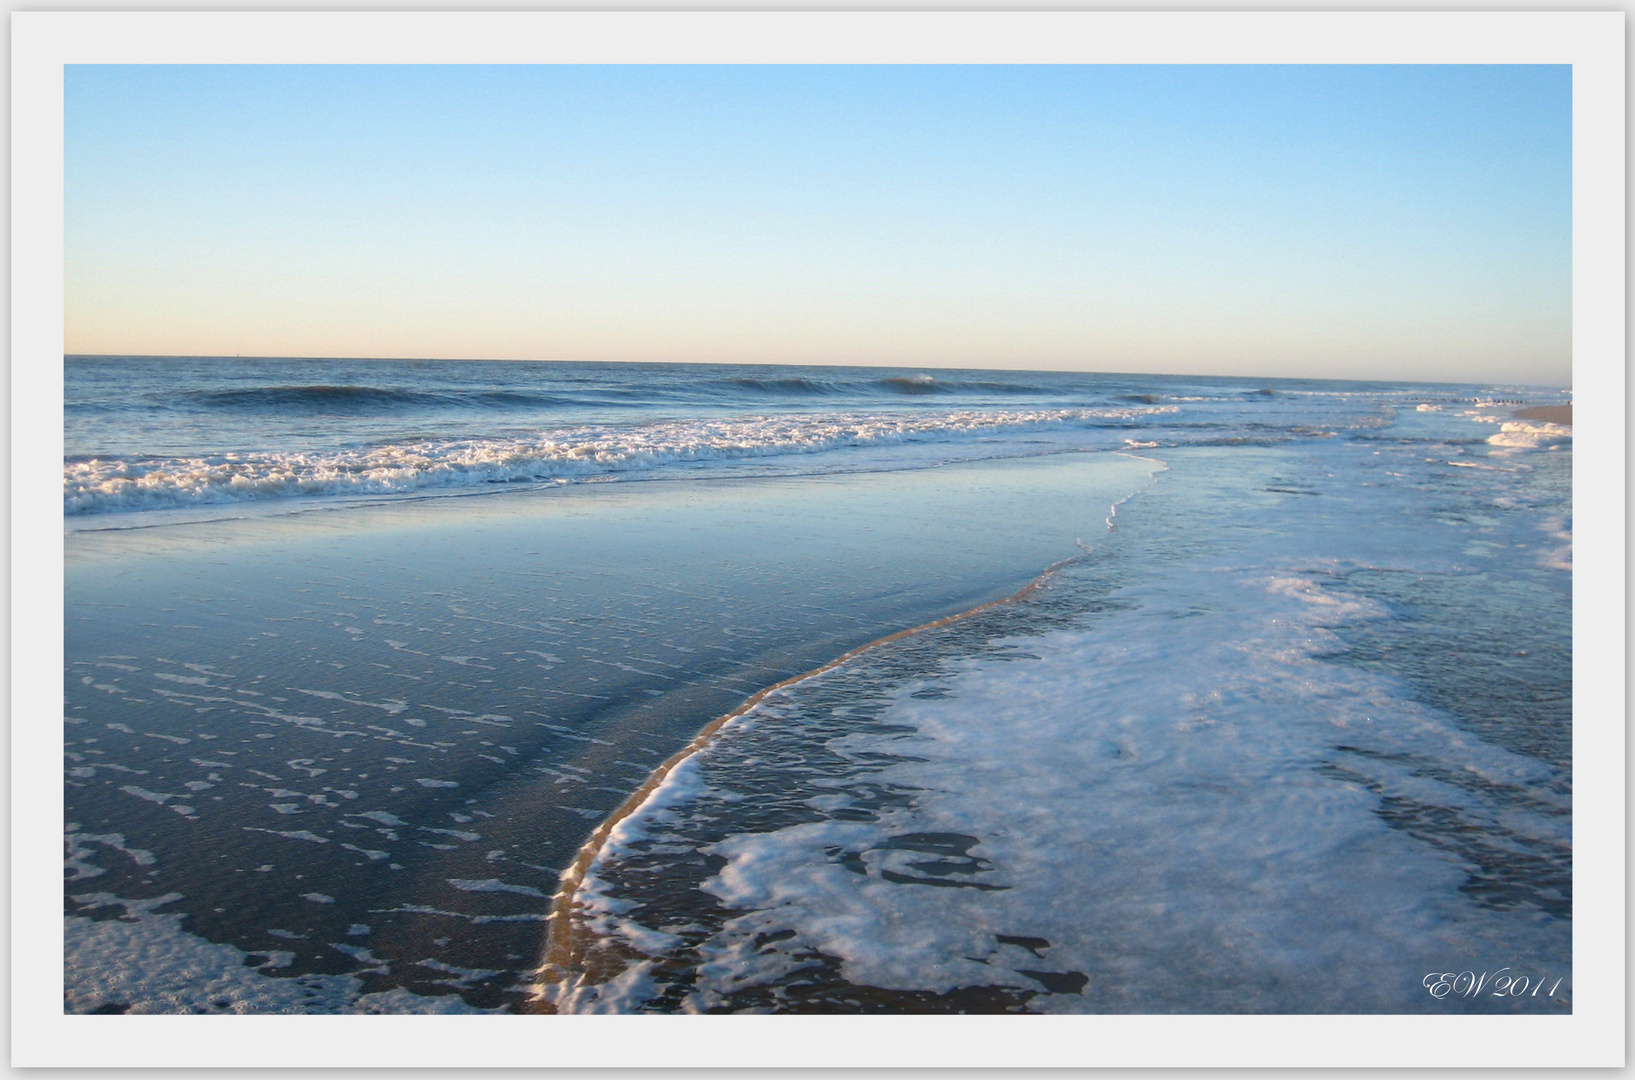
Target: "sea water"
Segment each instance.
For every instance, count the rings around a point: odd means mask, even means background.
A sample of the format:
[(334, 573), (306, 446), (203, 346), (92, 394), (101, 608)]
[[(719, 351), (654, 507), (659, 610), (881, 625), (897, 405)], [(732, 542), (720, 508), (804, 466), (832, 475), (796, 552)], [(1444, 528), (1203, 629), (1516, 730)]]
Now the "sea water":
[[(704, 366), (69, 358), (65, 391), (67, 846), (65, 1007), (71, 1011), (766, 1011), (1435, 1012), (1571, 1008), (1570, 429), (1511, 418), (1517, 403), (1557, 404), (1565, 394), (1523, 388), (994, 372)], [(847, 650), (931, 622), (808, 677)], [(736, 714), (664, 773), (706, 723)]]

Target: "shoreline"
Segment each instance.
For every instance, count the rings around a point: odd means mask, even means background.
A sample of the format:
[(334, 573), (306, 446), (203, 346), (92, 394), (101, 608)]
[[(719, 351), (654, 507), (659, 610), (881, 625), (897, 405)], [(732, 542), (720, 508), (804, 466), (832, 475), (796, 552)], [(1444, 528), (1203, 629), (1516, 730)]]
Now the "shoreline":
[[(939, 618), (900, 630), (855, 647), (817, 667), (760, 689), (732, 710), (710, 721), (682, 748), (665, 761), (617, 809), (597, 827), (562, 874), (546, 920), (546, 939), (533, 998), (524, 1009), (525, 1013), (556, 1014), (555, 1004), (546, 1000), (542, 989), (549, 982), (560, 983), (582, 960), (584, 952), (572, 931), (573, 906), (583, 880), (618, 825), (639, 811), (681, 764), (714, 743), (718, 735), (730, 722), (748, 713), (773, 694), (831, 671), (883, 645), (961, 622), (990, 610), (1020, 602), (1040, 589), (1063, 568), (1088, 557), (1093, 551), (1080, 540), (1081, 553), (1054, 562), (1016, 592)], [(1146, 484), (1112, 504), (1104, 524), (1109, 533), (1117, 527), (1115, 521), (1120, 507), (1152, 486), (1159, 472), (1152, 472)], [(1160, 471), (1168, 471), (1168, 466), (1156, 459), (1131, 454), (1132, 459), (1160, 466)], [(549, 978), (546, 972), (556, 972), (556, 979)]]
[[(1087, 556), (1080, 553), (1052, 564), (1021, 589), (1011, 595), (886, 635), (854, 648), (819, 666), (761, 689), (736, 708), (709, 722), (689, 743), (664, 762), (591, 835), (562, 876), (547, 919), (546, 941), (534, 998), (523, 1011), (544, 1014), (556, 1014), (555, 1006), (545, 999), (542, 989), (548, 982), (559, 982), (584, 955), (571, 931), (573, 906), (585, 876), (618, 825), (641, 809), (677, 767), (712, 744), (717, 736), (730, 722), (746, 714), (776, 692), (824, 674), (880, 646), (962, 621), (987, 611), (1021, 601), (1039, 589), (1062, 568)], [(556, 980), (545, 976), (546, 971), (560, 972)]]

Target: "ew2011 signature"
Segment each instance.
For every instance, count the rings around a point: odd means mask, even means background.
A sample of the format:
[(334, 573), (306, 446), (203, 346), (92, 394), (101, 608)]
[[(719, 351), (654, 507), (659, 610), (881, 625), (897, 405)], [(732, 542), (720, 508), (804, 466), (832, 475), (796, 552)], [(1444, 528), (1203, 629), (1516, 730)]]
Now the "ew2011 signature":
[(1508, 965), (1493, 972), (1476, 973), (1468, 970), (1460, 972), (1428, 973), (1422, 982), (1433, 998), (1440, 1000), (1450, 996), (1470, 998), (1484, 994), (1497, 998), (1536, 997), (1548, 985), (1544, 998), (1553, 997), (1566, 977), (1558, 977), (1551, 983), (1548, 976), (1536, 978), (1519, 974), (1505, 974), (1511, 970)]

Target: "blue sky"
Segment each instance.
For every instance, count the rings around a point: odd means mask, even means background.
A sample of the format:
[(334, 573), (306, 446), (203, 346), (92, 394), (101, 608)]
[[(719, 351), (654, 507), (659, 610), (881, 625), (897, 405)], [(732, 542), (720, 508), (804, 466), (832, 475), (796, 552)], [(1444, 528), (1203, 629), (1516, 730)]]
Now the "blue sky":
[(790, 362), (1492, 380), (1564, 384), (1570, 380), (1571, 79), (1569, 67), (1410, 66), (516, 67), (69, 66), (65, 75), (66, 352)]

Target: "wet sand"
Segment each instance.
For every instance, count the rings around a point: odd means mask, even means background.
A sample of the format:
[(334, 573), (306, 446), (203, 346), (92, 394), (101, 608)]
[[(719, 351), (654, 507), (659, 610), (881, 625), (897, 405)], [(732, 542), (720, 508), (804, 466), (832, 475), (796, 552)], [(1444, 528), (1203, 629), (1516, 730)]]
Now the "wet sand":
[(1513, 414), (1517, 419), (1542, 421), (1548, 423), (1572, 426), (1572, 404), (1567, 405), (1530, 407), (1517, 410)]

